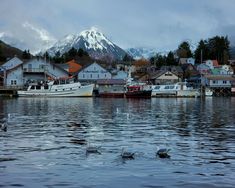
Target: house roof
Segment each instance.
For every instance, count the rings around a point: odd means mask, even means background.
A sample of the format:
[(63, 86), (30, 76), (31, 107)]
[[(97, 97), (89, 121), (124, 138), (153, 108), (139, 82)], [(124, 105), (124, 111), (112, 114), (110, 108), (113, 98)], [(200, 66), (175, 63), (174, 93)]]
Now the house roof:
[(183, 71), (181, 67), (179, 66), (162, 66), (160, 70), (163, 71), (168, 71), (180, 73), (183, 73)]
[(173, 74), (178, 77), (179, 76), (174, 73), (170, 71), (163, 71), (161, 70), (159, 71), (153, 75), (152, 74), (151, 79), (156, 79), (162, 75), (168, 72), (171, 72), (169, 73)]
[(235, 81), (235, 77), (234, 77), (230, 75), (205, 75), (205, 77), (209, 80), (218, 80), (231, 81)]
[(83, 67), (79, 64), (73, 59), (74, 60), (69, 61), (66, 63), (69, 67), (69, 71), (68, 69), (69, 73), (75, 73), (79, 71), (79, 70)]
[(96, 64), (100, 66), (100, 67), (104, 69), (111, 74), (111, 72), (106, 68), (100, 64), (96, 62), (92, 62), (94, 63), (89, 63), (81, 68), (78, 72), (80, 72), (84, 70), (88, 67), (92, 65), (92, 64)]
[(213, 64), (214, 67), (218, 67), (219, 65), (218, 61), (216, 60), (212, 60)]
[(125, 85), (126, 81), (122, 79), (99, 79), (98, 81), (97, 79), (97, 84), (102, 85), (108, 85), (106, 84), (112, 85), (116, 85), (114, 84), (119, 85)]

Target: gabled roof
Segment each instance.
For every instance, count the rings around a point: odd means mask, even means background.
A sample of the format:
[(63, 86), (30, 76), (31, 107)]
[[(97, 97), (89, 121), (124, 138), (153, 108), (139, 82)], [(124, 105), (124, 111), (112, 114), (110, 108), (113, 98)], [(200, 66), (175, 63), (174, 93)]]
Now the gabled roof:
[(94, 63), (89, 63), (85, 66), (82, 67), (78, 72), (78, 73), (84, 70), (90, 66), (94, 64), (96, 64), (100, 66), (100, 67), (104, 69), (111, 74), (111, 72), (106, 69), (108, 68), (106, 68), (100, 64), (96, 62), (92, 62)]
[(79, 70), (83, 67), (79, 64), (73, 59), (73, 60), (67, 62), (66, 65), (67, 63), (69, 67), (69, 71), (68, 69), (69, 73), (75, 73), (79, 71)]
[(235, 77), (234, 77), (230, 75), (205, 75), (204, 77), (208, 79), (209, 80), (216, 80), (231, 81), (235, 81)]
[(166, 73), (169, 72), (177, 77), (179, 76), (174, 73), (170, 71), (160, 71), (162, 70), (159, 71), (155, 74), (151, 76), (151, 79), (156, 79)]
[(97, 84), (104, 85), (108, 85), (106, 84), (113, 85), (125, 85), (126, 83), (126, 81), (122, 79), (98, 79), (97, 82)]
[[(22, 63), (7, 71), (7, 72), (11, 72), (15, 70), (19, 67), (22, 66), (27, 63), (36, 59), (38, 58), (34, 58), (26, 61), (22, 61), (24, 62)], [(46, 62), (54, 66), (68, 74), (68, 72), (64, 69), (58, 65), (51, 62), (49, 62), (45, 60)]]
[(219, 64), (217, 60), (212, 60), (214, 68), (215, 67), (219, 67)]

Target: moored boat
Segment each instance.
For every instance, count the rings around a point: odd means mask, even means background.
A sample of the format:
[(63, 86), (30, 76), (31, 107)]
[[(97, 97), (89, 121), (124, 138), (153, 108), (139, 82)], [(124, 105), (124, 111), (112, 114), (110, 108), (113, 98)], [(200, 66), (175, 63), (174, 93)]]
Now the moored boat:
[(151, 96), (154, 97), (198, 97), (200, 96), (200, 92), (196, 89), (187, 86), (187, 82), (177, 82), (179, 83), (164, 85), (159, 85), (153, 86), (152, 92)]
[(126, 87), (127, 91), (125, 93), (125, 97), (128, 98), (151, 98), (151, 90), (148, 90), (144, 89), (144, 85), (129, 85)]
[(19, 97), (23, 96), (40, 97), (91, 97), (93, 92), (94, 86), (94, 84), (84, 85), (83, 85), (79, 82), (74, 82), (70, 80), (62, 80), (64, 81), (58, 80), (53, 80), (45, 83), (34, 85), (36, 84), (32, 84), (28, 86), (27, 90), (21, 90), (17, 91), (17, 93)]

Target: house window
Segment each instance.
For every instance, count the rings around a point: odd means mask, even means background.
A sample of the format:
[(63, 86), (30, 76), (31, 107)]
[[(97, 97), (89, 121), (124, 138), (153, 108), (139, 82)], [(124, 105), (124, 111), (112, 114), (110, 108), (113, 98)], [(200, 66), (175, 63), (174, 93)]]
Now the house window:
[(83, 78), (85, 78), (85, 74), (83, 74)]
[(217, 80), (213, 80), (213, 84), (217, 84), (219, 82)]
[(90, 74), (90, 78), (92, 78), (92, 74)]
[(223, 81), (223, 84), (227, 84), (227, 81)]
[(17, 80), (11, 80), (11, 85), (17, 85)]
[(106, 73), (105, 76), (106, 78)]
[(98, 73), (97, 78), (99, 78), (99, 74)]

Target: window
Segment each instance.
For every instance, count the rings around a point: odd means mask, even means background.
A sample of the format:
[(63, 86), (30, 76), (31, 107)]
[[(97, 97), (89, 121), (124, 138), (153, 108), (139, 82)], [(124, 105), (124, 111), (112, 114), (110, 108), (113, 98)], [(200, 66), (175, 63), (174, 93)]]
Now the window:
[(83, 74), (83, 78), (85, 78), (85, 74)]
[(90, 78), (92, 78), (92, 74), (90, 74)]
[(217, 80), (213, 80), (213, 84), (217, 84), (219, 82)]
[(105, 76), (106, 78), (106, 73)]
[(223, 84), (227, 84), (227, 81), (223, 81)]
[(17, 85), (17, 80), (11, 80), (11, 85)]

